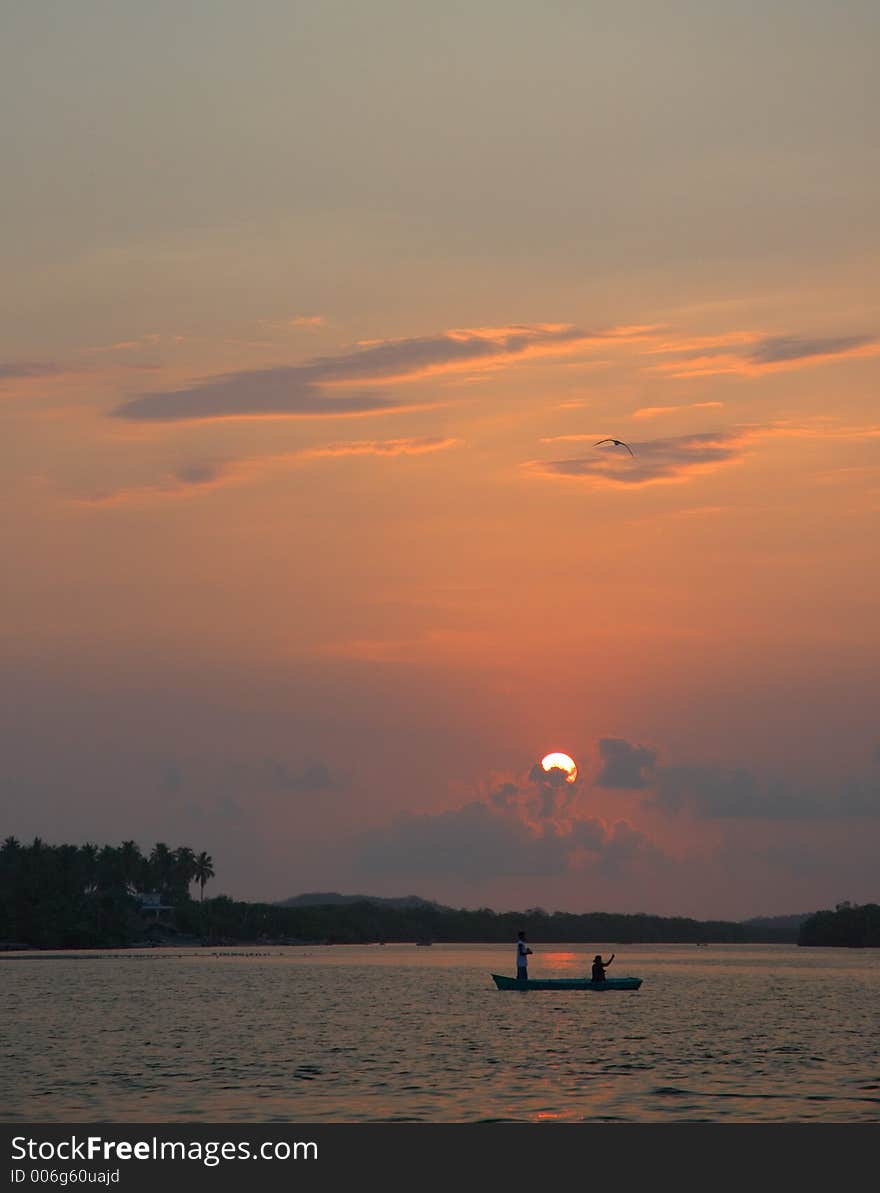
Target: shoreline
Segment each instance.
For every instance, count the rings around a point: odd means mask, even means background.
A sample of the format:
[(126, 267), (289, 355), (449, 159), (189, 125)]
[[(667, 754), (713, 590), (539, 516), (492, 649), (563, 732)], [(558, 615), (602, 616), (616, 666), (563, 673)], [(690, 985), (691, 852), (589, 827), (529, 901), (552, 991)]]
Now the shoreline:
[[(138, 960), (188, 952), (214, 956), (239, 955), (241, 950), (251, 950), (247, 956), (270, 956), (279, 951), (292, 949), (309, 950), (315, 949), (362, 948), (378, 949), (390, 946), (420, 947), (419, 941), (363, 942), (270, 942), (252, 941), (213, 943), (209, 944), (195, 940), (181, 943), (57, 948), (28, 948), (0, 950), (0, 962), (20, 960), (84, 960), (131, 956)], [(667, 941), (601, 941), (602, 946), (624, 950), (628, 948), (678, 947), (684, 949), (698, 949), (800, 947), (797, 941), (744, 941), (711, 943), (671, 940)], [(505, 946), (497, 940), (478, 941), (468, 940), (435, 942), (451, 946), (470, 945), (486, 948)], [(597, 942), (571, 941), (564, 944), (593, 948)], [(561, 942), (536, 942), (541, 947), (555, 947)], [(839, 945), (823, 947), (857, 948), (864, 952), (864, 946)]]

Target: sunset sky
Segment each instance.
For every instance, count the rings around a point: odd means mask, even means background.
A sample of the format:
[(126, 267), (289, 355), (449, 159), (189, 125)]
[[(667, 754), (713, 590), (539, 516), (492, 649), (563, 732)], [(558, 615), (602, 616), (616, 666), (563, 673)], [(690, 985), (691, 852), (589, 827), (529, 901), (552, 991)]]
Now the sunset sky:
[[(454, 906), (639, 912), (736, 919), (880, 899), (880, 299), (878, 295), (880, 9), (874, 0), (469, 1), (86, 0), (8, 5), (0, 49), (3, 153), (0, 414), (3, 420), (2, 837), (188, 844), (212, 854), (218, 876), (205, 892), (274, 900), (308, 890), (422, 895)], [(577, 760), (578, 782), (557, 787), (532, 768), (551, 749)]]

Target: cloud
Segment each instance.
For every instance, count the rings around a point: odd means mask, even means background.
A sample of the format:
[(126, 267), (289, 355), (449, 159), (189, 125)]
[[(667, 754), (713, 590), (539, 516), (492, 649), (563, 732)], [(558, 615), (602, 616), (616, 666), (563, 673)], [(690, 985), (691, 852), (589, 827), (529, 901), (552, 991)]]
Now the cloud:
[(7, 380), (23, 379), (56, 375), (67, 370), (52, 362), (0, 362), (0, 382)]
[(634, 745), (624, 739), (602, 738), (598, 744), (602, 766), (593, 784), (597, 788), (642, 791), (641, 802), (646, 809), (658, 810), (674, 817), (685, 815), (705, 820), (820, 821), (880, 818), (880, 778), (875, 772), (853, 777), (844, 776), (826, 785), (797, 783), (781, 778), (762, 780), (746, 767), (705, 764), (657, 764), (658, 752), (652, 747)]
[(341, 442), (305, 450), (298, 454), (299, 458), (316, 458), (372, 455), (379, 456), (420, 455), (446, 450), (459, 444), (460, 440), (453, 438), (423, 437), (402, 439)]
[[(531, 323), (506, 326), (451, 329), (431, 335), (363, 342), (348, 351), (317, 357), (296, 365), (240, 371), (201, 379), (181, 389), (168, 392), (150, 391), (124, 401), (111, 412), (115, 418), (159, 422), (262, 417), (333, 418), (378, 415), (407, 409), (381, 388), (437, 374), (495, 370), (534, 359), (570, 356), (610, 345), (636, 344), (651, 354), (664, 354), (674, 358), (652, 366), (652, 370), (681, 377), (734, 373), (753, 374), (772, 369), (797, 367), (843, 356), (872, 354), (880, 350), (880, 340), (865, 334), (821, 337), (763, 336), (754, 332), (723, 333), (713, 337), (671, 336), (655, 325), (620, 326), (592, 332), (566, 323)], [(301, 316), (287, 322), (287, 326), (322, 327), (321, 316)], [(635, 417), (653, 417), (646, 410)]]
[(633, 826), (622, 820), (611, 823), (583, 812), (577, 784), (568, 785), (536, 764), (527, 776), (497, 785), (483, 797), (442, 812), (400, 815), (388, 825), (365, 832), (357, 840), (357, 867), (387, 874), (466, 878), (472, 880), (531, 876), (554, 877), (566, 871), (592, 869), (611, 875), (641, 861), (666, 862), (666, 855)]
[(757, 433), (754, 427), (630, 443), (635, 457), (616, 449), (608, 450), (597, 448), (586, 456), (546, 461), (530, 461), (523, 466), (541, 476), (575, 480), (605, 487), (614, 486), (635, 487), (659, 483), (683, 482), (696, 474), (711, 472), (742, 459), (744, 445)]
[(706, 335), (689, 335), (666, 329), (655, 336), (647, 350), (653, 354), (685, 354), (716, 353), (724, 350), (754, 343), (762, 338), (760, 333), (750, 330), (744, 330)]
[(634, 420), (644, 420), (684, 411), (723, 408), (723, 403), (719, 401), (708, 401), (706, 402), (692, 403), (681, 405), (646, 407), (638, 409), (629, 416)]
[(357, 841), (357, 869), (385, 875), (447, 877), (477, 881), (500, 878), (555, 877), (567, 870), (583, 869), (585, 864), (612, 874), (645, 858), (660, 859), (664, 855), (640, 833), (622, 821), (610, 826), (595, 818), (577, 818), (565, 829), (548, 822), (537, 830), (506, 810), (482, 801), (473, 801), (461, 807), (435, 814), (403, 815), (385, 827), (362, 834)]
[(738, 348), (723, 344), (699, 344), (690, 349), (677, 349), (671, 346), (661, 350), (673, 352), (677, 359), (652, 366), (651, 371), (681, 378), (734, 374), (749, 376), (818, 364), (845, 357), (876, 355), (880, 350), (880, 340), (874, 335), (854, 334), (841, 336), (803, 337), (789, 335), (744, 337), (744, 341)]
[(877, 350), (877, 337), (863, 335), (843, 336), (811, 339), (792, 336), (781, 336), (769, 337), (758, 343), (748, 354), (749, 359), (757, 364), (765, 364), (769, 365), (792, 362), (798, 362), (814, 358), (827, 359), (836, 356), (847, 355), (867, 349)]
[(283, 367), (227, 374), (177, 391), (146, 393), (123, 403), (112, 412), (114, 417), (132, 420), (161, 422), (270, 417), (316, 418), (342, 418), (395, 413), (412, 408), (375, 390), (357, 391), (331, 396), (305, 377), (300, 369)]
[(658, 768), (647, 803), (673, 815), (686, 812), (709, 820), (756, 819), (768, 821), (858, 819), (880, 817), (880, 782), (855, 778), (845, 779), (825, 788), (797, 785), (781, 780), (762, 782), (748, 770), (707, 765), (681, 765)]
[(230, 461), (183, 464), (164, 473), (153, 484), (123, 486), (115, 489), (101, 490), (85, 495), (79, 495), (73, 498), (75, 504), (87, 506), (113, 506), (162, 499), (184, 498), (221, 487), (236, 476), (236, 465)]
[(285, 332), (291, 329), (317, 331), (326, 327), (328, 322), (323, 315), (310, 315), (300, 314), (281, 319), (265, 319), (259, 321), (258, 327), (273, 332)]
[(710, 765), (702, 766), (680, 765), (660, 768), (656, 776), (652, 794), (647, 802), (667, 812), (676, 814), (685, 810), (708, 818), (749, 817), (768, 809), (769, 803), (762, 801), (756, 778), (744, 769), (727, 769)]
[(880, 433), (878, 426), (841, 426), (820, 418), (811, 423), (798, 424), (779, 421), (763, 425), (746, 424), (720, 431), (641, 441), (629, 440), (634, 457), (621, 448), (593, 446), (608, 433), (574, 434), (542, 439), (541, 443), (588, 442), (593, 448), (588, 455), (547, 461), (535, 460), (527, 462), (522, 467), (541, 476), (586, 482), (596, 487), (622, 486), (635, 487), (659, 483), (683, 482), (695, 475), (709, 473), (744, 460), (746, 445), (760, 438), (845, 440), (877, 438)]
[(541, 438), (538, 442), (545, 443), (568, 442), (596, 442), (596, 435), (584, 433), (573, 433)]
[(327, 458), (342, 458), (351, 456), (389, 458), (405, 456), (420, 456), (449, 449), (461, 441), (451, 438), (419, 437), (398, 439), (340, 442), (298, 451), (257, 457), (196, 462), (181, 465), (168, 471), (152, 484), (127, 486), (75, 498), (80, 505), (115, 505), (136, 501), (189, 497), (230, 484), (247, 482), (274, 469), (293, 466), (302, 461)]
[(287, 322), (287, 326), (298, 328), (304, 328), (315, 329), (320, 328), (326, 325), (326, 318), (320, 315), (301, 315), (290, 318)]
[[(555, 789), (565, 790), (575, 785), (569, 781), (566, 771), (554, 765), (550, 770), (545, 770), (541, 762), (536, 762), (529, 772), (529, 781), (535, 784), (543, 791), (549, 792)], [(577, 777), (574, 782), (577, 783)]]
[[(163, 338), (156, 334), (148, 334), (136, 339), (120, 341), (107, 345), (92, 346), (82, 351), (100, 355), (111, 353), (136, 351), (148, 347), (155, 347)], [(179, 342), (183, 337), (174, 337), (175, 342)]]
[(395, 383), (444, 372), (500, 367), (531, 358), (567, 354), (609, 341), (626, 342), (643, 337), (648, 331), (638, 327), (613, 328), (605, 332), (589, 333), (568, 324), (526, 324), (500, 328), (456, 329), (429, 336), (364, 343), (351, 351), (316, 358), (299, 365), (236, 372), (202, 380), (183, 389), (165, 393), (150, 392), (125, 401), (112, 412), (114, 417), (142, 421), (169, 421), (269, 417), (348, 417), (384, 414), (412, 409), (377, 389), (336, 392), (336, 386), (358, 383), (369, 386)]
[(597, 337), (568, 324), (531, 324), (497, 328), (457, 329), (431, 336), (397, 339), (366, 344), (351, 352), (316, 359), (309, 367), (317, 371), (322, 381), (333, 382), (355, 380), (406, 380), (441, 372), (471, 369), (476, 365), (497, 367), (521, 359), (558, 355), (577, 350), (594, 341)]
[(390, 874), (418, 874), (476, 879), (488, 877), (554, 875), (566, 866), (566, 847), (555, 832), (536, 834), (515, 817), (501, 813), (484, 803), (475, 801), (456, 809), (437, 814), (404, 815), (387, 827), (363, 834), (359, 841), (358, 868)]
[(640, 789), (649, 785), (657, 756), (656, 751), (645, 747), (634, 746), (622, 739), (603, 738), (599, 743), (599, 750), (602, 761), (602, 767), (595, 783), (598, 787), (628, 789)]

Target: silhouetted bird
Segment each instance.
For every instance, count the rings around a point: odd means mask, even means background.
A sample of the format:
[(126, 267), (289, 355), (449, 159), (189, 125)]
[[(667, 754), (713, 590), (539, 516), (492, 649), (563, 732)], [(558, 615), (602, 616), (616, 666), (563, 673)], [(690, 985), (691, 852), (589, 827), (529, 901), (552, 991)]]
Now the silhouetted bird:
[(626, 448), (630, 455), (634, 457), (634, 453), (628, 444), (618, 439), (607, 438), (597, 442), (594, 446), (598, 446), (604, 443), (610, 443), (616, 446), (621, 446)]

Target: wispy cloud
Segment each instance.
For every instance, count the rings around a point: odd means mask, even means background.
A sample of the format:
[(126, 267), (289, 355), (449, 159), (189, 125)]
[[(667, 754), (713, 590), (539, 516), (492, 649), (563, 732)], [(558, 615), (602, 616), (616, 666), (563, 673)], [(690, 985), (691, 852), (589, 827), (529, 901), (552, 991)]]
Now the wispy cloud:
[(879, 351), (876, 337), (864, 335), (848, 335), (844, 336), (809, 339), (792, 336), (782, 336), (770, 337), (758, 343), (749, 353), (749, 359), (760, 365), (784, 364), (814, 359), (826, 359), (837, 356)]
[[(413, 409), (372, 386), (402, 382), (441, 373), (503, 367), (533, 358), (568, 354), (613, 341), (624, 343), (644, 338), (651, 330), (639, 327), (623, 327), (592, 333), (567, 324), (530, 324), (499, 328), (456, 329), (434, 335), (360, 344), (351, 351), (319, 357), (298, 365), (243, 371), (203, 379), (188, 387), (165, 393), (149, 392), (124, 402), (113, 411), (114, 417), (145, 421), (168, 421), (270, 417), (346, 417), (385, 414)], [(338, 392), (337, 387), (355, 383), (371, 388)]]
[(314, 459), (373, 456), (383, 458), (418, 456), (449, 449), (461, 442), (451, 438), (425, 438), (343, 442), (286, 453), (280, 453), (259, 457), (193, 462), (168, 470), (153, 483), (118, 487), (75, 498), (77, 504), (92, 506), (107, 506), (191, 497), (228, 485), (251, 481), (268, 472)]
[(719, 401), (702, 402), (679, 405), (644, 407), (633, 412), (630, 417), (634, 420), (647, 420), (685, 411), (723, 408), (723, 403)]
[[(451, 329), (431, 335), (361, 342), (349, 350), (316, 357), (297, 364), (245, 370), (205, 377), (170, 392), (148, 391), (124, 401), (111, 412), (117, 418), (145, 422), (272, 418), (342, 418), (376, 416), (425, 407), (399, 399), (388, 389), (406, 382), (447, 374), (473, 378), (538, 359), (586, 358), (610, 346), (632, 346), (638, 356), (655, 358), (648, 371), (684, 378), (730, 373), (748, 375), (815, 364), (833, 359), (880, 353), (880, 340), (868, 334), (803, 337), (794, 335), (770, 336), (748, 330), (697, 337), (677, 334), (656, 325), (623, 325), (593, 332), (566, 322), (522, 324)], [(682, 409), (708, 407), (709, 402), (694, 406), (644, 407), (632, 417), (646, 420)], [(321, 327), (320, 316), (298, 316), (286, 326)], [(126, 341), (112, 348), (125, 352), (131, 346)]]
[(308, 331), (315, 332), (327, 327), (328, 321), (324, 316), (317, 314), (301, 314), (279, 319), (268, 319), (260, 320), (257, 325), (262, 330), (272, 332)]
[(626, 343), (641, 340), (653, 333), (651, 327), (625, 326), (598, 332), (589, 332), (570, 324), (543, 324), (455, 329), (431, 336), (389, 340), (363, 344), (353, 352), (317, 359), (310, 367), (319, 370), (323, 381), (406, 380), (442, 372), (503, 367), (522, 360), (561, 356), (613, 342)]
[(163, 337), (156, 333), (146, 333), (138, 337), (103, 345), (94, 345), (81, 350), (86, 353), (101, 355), (105, 354), (124, 353), (143, 349), (147, 347), (154, 348), (166, 339), (170, 342), (181, 342), (183, 338), (179, 336), (171, 337)]
[(308, 418), (333, 418), (388, 414), (411, 409), (411, 404), (401, 403), (376, 390), (353, 392), (332, 396), (304, 377), (301, 370), (284, 367), (233, 373), (201, 382), (191, 387), (166, 393), (147, 393), (123, 403), (112, 412), (115, 417), (138, 421), (161, 422), (279, 417)]
[(563, 442), (591, 442), (595, 443), (598, 437), (597, 433), (570, 433), (546, 437), (542, 437), (539, 442), (549, 444)]
[(762, 338), (762, 333), (746, 329), (703, 335), (690, 335), (667, 327), (658, 333), (648, 347), (648, 351), (653, 354), (698, 354), (719, 352), (729, 349), (751, 345)]
[(288, 326), (296, 328), (303, 328), (314, 329), (322, 327), (326, 325), (326, 321), (324, 317), (320, 315), (299, 315), (291, 318), (286, 322)]
[(26, 362), (0, 362), (0, 383), (6, 380), (13, 380), (53, 376), (68, 371), (65, 367), (53, 362), (30, 361)]
[(369, 455), (380, 456), (421, 455), (446, 450), (461, 443), (455, 438), (424, 437), (422, 438), (407, 438), (388, 440), (374, 440), (337, 443), (305, 450), (299, 454), (299, 458), (309, 458), (359, 456)]
[(86, 495), (78, 495), (73, 498), (74, 503), (81, 506), (104, 507), (143, 503), (159, 500), (191, 497), (220, 487), (232, 480), (239, 479), (246, 466), (244, 462), (237, 463), (218, 461), (184, 465), (164, 471), (153, 483), (127, 485), (109, 489), (98, 489)]
[[(594, 447), (588, 454), (563, 459), (527, 461), (522, 467), (541, 476), (586, 482), (596, 486), (635, 487), (659, 483), (683, 482), (696, 475), (711, 472), (744, 459), (747, 444), (762, 438), (838, 441), (874, 440), (880, 437), (880, 427), (873, 425), (857, 426), (836, 424), (832, 420), (819, 419), (799, 424), (782, 420), (766, 424), (745, 424), (718, 431), (640, 441), (628, 440), (635, 456), (614, 447)], [(604, 436), (599, 432), (548, 437), (539, 441), (547, 444), (577, 442), (594, 444)]]
[(742, 459), (744, 446), (756, 433), (753, 427), (636, 442), (631, 442), (634, 457), (626, 453), (595, 448), (589, 455), (546, 461), (530, 461), (524, 467), (543, 476), (587, 482), (595, 486), (615, 486), (634, 487), (660, 483), (683, 482), (694, 474), (709, 472)]
[(880, 339), (873, 335), (859, 334), (820, 337), (778, 336), (754, 336), (744, 333), (744, 339), (738, 349), (722, 343), (710, 344), (695, 344), (691, 347), (666, 347), (652, 351), (672, 352), (675, 358), (652, 366), (651, 371), (679, 378), (688, 378), (730, 374), (753, 376), (768, 372), (806, 367), (845, 357), (871, 356), (880, 353)]

